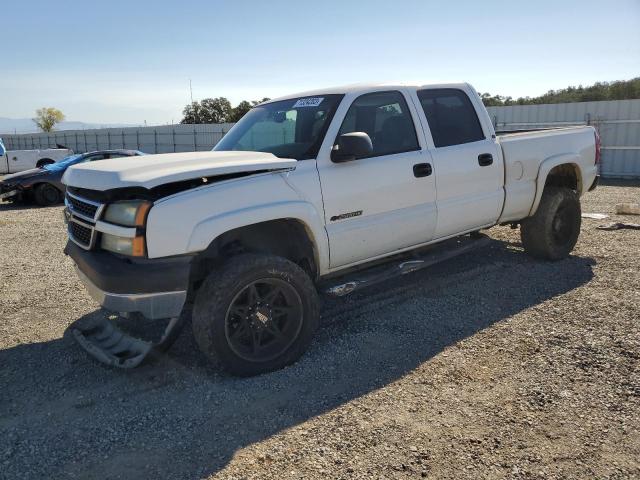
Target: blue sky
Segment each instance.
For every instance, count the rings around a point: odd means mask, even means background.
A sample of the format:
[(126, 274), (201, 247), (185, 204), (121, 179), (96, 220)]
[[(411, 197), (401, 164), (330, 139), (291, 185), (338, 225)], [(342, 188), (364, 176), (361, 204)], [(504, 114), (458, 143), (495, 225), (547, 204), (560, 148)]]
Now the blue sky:
[(48, 1), (8, 0), (2, 8), (2, 74), (0, 78), (0, 117), (31, 117), (37, 107), (50, 106), (61, 108), (69, 120), (103, 123), (159, 124), (180, 121), (182, 108), (189, 100), (189, 77), (192, 81), (194, 98), (225, 96), (233, 103), (314, 88), (361, 82), (413, 82), (470, 81), (479, 91), (512, 96), (539, 95), (549, 89), (640, 76), (640, 0), (430, 1), (411, 0), (361, 1), (346, 0), (194, 1)]

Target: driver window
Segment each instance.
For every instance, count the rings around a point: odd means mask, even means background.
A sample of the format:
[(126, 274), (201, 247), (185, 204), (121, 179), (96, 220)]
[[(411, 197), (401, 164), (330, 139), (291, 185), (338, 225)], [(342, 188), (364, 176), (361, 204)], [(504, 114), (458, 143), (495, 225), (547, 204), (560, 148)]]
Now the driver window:
[(346, 115), (337, 136), (353, 132), (366, 132), (371, 139), (373, 146), (372, 157), (418, 150), (420, 149), (414, 125), (404, 97), (399, 91), (391, 91), (387, 92), (378, 92), (362, 95), (353, 102)]

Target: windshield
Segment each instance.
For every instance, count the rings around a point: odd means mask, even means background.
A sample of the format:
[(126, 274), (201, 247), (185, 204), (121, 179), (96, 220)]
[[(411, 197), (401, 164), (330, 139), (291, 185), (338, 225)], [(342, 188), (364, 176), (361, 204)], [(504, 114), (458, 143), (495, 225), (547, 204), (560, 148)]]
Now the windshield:
[(323, 138), (338, 105), (343, 96), (334, 94), (297, 98), (260, 105), (253, 108), (233, 127), (213, 149), (215, 151), (254, 151), (271, 153), (280, 158), (307, 159), (316, 157)]
[(81, 161), (83, 156), (82, 154), (76, 154), (67, 157), (60, 161), (56, 163), (49, 164), (42, 167), (44, 170), (51, 171), (60, 171), (64, 170), (70, 166)]

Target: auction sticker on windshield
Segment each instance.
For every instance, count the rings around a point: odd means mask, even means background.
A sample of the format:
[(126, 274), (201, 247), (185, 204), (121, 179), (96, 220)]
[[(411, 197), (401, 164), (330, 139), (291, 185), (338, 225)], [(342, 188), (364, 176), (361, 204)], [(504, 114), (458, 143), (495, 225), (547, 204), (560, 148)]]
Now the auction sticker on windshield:
[(292, 108), (313, 107), (317, 107), (323, 101), (324, 97), (313, 97), (309, 98), (303, 98), (296, 101)]

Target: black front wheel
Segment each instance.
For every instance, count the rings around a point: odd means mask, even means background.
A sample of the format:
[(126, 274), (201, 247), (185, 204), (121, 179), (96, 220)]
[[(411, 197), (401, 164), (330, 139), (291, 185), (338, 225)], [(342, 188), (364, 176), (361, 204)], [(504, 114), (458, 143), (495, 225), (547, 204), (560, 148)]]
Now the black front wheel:
[(60, 191), (54, 186), (48, 183), (44, 183), (39, 185), (35, 188), (34, 195), (35, 200), (38, 205), (43, 206), (47, 206), (54, 205), (62, 201), (62, 195)]
[(193, 311), (192, 323), (195, 338), (201, 350), (207, 355), (218, 359), (232, 373), (243, 376), (255, 375), (279, 369), (297, 360), (308, 347), (319, 322), (319, 306), (317, 292), (311, 279), (299, 266), (284, 258), (266, 255), (246, 254), (231, 259), (207, 278), (197, 294)]

